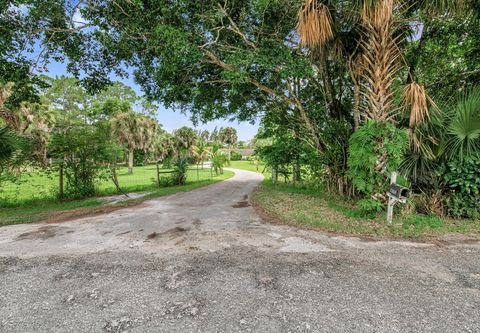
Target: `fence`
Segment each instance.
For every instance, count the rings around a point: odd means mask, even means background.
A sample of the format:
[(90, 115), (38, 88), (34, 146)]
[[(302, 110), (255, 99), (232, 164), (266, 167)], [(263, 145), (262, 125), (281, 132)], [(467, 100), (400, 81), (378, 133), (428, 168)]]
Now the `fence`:
[[(0, 207), (3, 203), (18, 202), (23, 202), (33, 200), (55, 198), (59, 196), (62, 191), (62, 186), (66, 186), (66, 181), (61, 167), (47, 170), (29, 170), (22, 173), (18, 182), (4, 182), (0, 184)], [(160, 185), (160, 177), (168, 177), (173, 171), (173, 169), (164, 169), (154, 164), (153, 165), (137, 166), (133, 168), (133, 173), (129, 174), (127, 166), (122, 166), (116, 170), (118, 183), (122, 191), (128, 192), (152, 190)], [(189, 167), (187, 173), (187, 183), (203, 181), (214, 178), (217, 175), (212, 170), (209, 164), (205, 164), (203, 167), (194, 165)], [(117, 187), (111, 179), (105, 179), (97, 183), (97, 192), (101, 195), (109, 195), (118, 193)]]

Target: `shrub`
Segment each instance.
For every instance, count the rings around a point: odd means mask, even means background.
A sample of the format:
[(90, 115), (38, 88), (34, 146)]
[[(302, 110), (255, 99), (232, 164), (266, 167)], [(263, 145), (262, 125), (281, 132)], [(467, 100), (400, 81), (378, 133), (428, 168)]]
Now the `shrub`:
[(447, 207), (447, 213), (451, 216), (457, 218), (467, 218), (480, 219), (480, 196), (476, 196), (470, 195), (463, 193), (453, 192), (449, 192), (445, 197), (445, 204)]
[(148, 162), (149, 156), (150, 158), (149, 153), (146, 152), (140, 149), (135, 149), (134, 152), (134, 166), (143, 166), (147, 164)]
[(446, 188), (445, 203), (447, 207), (448, 214), (454, 217), (480, 218), (480, 154), (476, 154), (472, 156), (464, 157), (462, 161), (458, 160), (449, 161), (446, 165), (443, 176)]
[(105, 133), (98, 129), (84, 126), (66, 128), (64, 131), (55, 133), (52, 137), (50, 144), (50, 149), (53, 157), (61, 159), (63, 166), (65, 181), (65, 187), (64, 196), (68, 198), (78, 198), (91, 196), (95, 195), (95, 186), (98, 181), (109, 179), (110, 171), (102, 165), (106, 162), (112, 161), (119, 151), (119, 147), (109, 142), (108, 141)]
[(217, 150), (212, 153), (211, 158), (212, 166), (216, 174), (223, 174), (223, 167), (227, 164), (229, 163), (227, 155), (219, 150)]
[(173, 186), (173, 177), (163, 176), (162, 175), (159, 179), (158, 183), (159, 187), (164, 187)]
[[(369, 121), (353, 133), (349, 141), (350, 145), (349, 149), (348, 166), (348, 176), (352, 181), (357, 191), (366, 199), (370, 199), (374, 196), (379, 196), (386, 192), (389, 183), (388, 178), (390, 172), (397, 170), (402, 160), (403, 155), (408, 146), (408, 137), (406, 132), (389, 123), (378, 123), (373, 121)], [(370, 203), (373, 212), (378, 211), (379, 206)], [(364, 208), (368, 208), (365, 202)]]
[(239, 152), (235, 151), (231, 151), (230, 156), (230, 160), (233, 161), (238, 161), (242, 159), (242, 155)]
[(376, 214), (377, 213), (383, 210), (383, 204), (380, 202), (376, 200), (370, 199), (362, 199), (357, 202), (357, 205), (360, 211), (362, 217), (375, 218)]
[(174, 185), (184, 185), (186, 182), (189, 163), (189, 158), (185, 156), (181, 156), (176, 158), (173, 162), (173, 169), (172, 180)]

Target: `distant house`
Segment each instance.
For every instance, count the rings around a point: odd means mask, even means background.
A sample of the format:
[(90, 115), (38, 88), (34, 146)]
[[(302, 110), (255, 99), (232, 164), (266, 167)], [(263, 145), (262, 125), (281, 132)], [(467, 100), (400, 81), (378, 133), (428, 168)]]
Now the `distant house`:
[(245, 159), (246, 159), (251, 156), (254, 155), (254, 149), (250, 149), (249, 148), (245, 149), (235, 149), (235, 151), (239, 152), (242, 156), (242, 160)]

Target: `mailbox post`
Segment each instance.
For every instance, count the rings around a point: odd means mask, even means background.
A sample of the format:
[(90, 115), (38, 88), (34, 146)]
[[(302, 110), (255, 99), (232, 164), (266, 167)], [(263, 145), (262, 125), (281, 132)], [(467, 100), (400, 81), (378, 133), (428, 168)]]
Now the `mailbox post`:
[(405, 203), (407, 199), (410, 195), (410, 190), (406, 188), (396, 184), (397, 174), (396, 172), (392, 172), (391, 176), (389, 192), (388, 190), (387, 194), (388, 198), (387, 217), (387, 222), (391, 224), (393, 221), (393, 213), (394, 205), (398, 202)]
[[(395, 206), (394, 200), (391, 196), (387, 194), (389, 199), (388, 198), (387, 217), (387, 222), (391, 224), (393, 221), (393, 212), (394, 204)], [(396, 172), (392, 172), (390, 180), (390, 183), (391, 185), (396, 183), (397, 174)]]

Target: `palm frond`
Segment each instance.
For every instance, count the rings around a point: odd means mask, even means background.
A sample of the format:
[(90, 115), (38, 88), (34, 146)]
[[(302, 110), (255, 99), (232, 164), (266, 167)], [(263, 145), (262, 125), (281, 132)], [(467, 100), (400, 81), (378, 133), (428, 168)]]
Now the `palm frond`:
[(462, 160), (465, 156), (469, 156), (480, 151), (480, 88), (476, 87), (468, 92), (461, 96), (451, 113), (447, 131), (448, 133), (448, 139), (446, 143), (446, 152), (450, 157)]
[(297, 14), (297, 30), (300, 40), (300, 44), (302, 47), (315, 48), (322, 48), (327, 42), (333, 38), (332, 16), (329, 9), (325, 4), (320, 2), (317, 0), (306, 0)]
[(415, 82), (413, 82), (404, 86), (403, 95), (403, 105), (405, 109), (410, 111), (409, 127), (412, 128), (419, 124), (424, 122), (430, 118), (429, 110), (438, 111), (438, 107), (428, 94), (424, 86), (419, 84)]

